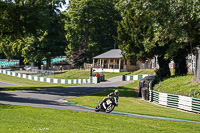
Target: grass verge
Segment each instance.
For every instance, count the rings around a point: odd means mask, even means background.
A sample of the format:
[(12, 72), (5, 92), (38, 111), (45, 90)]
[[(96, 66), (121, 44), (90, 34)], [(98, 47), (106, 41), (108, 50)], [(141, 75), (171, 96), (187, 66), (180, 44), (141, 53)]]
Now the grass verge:
[(160, 132), (173, 133), (179, 132), (184, 133), (198, 133), (200, 130), (199, 124), (190, 123), (184, 122), (177, 122), (158, 120), (150, 119), (132, 118), (124, 116), (119, 116), (106, 114), (92, 113), (80, 112), (60, 110), (51, 109), (47, 109), (28, 107), (14, 106), (4, 105), (0, 105), (0, 119), (1, 117), (0, 126), (0, 132), (7, 132), (11, 133), (22, 132), (26, 132), (30, 133), (35, 132), (61, 133), (75, 133), (73, 132), (80, 133), (86, 133), (90, 132), (95, 133), (104, 132), (129, 133), (138, 132), (147, 133), (151, 132), (160, 133)]
[(134, 73), (127, 74), (130, 75), (136, 75), (149, 74), (155, 74), (155, 70), (153, 69), (141, 69), (137, 71), (132, 72)]
[(114, 72), (105, 72), (103, 73), (105, 76), (105, 80), (106, 80), (110, 78), (123, 75), (130, 73), (131, 72), (118, 72), (120, 73)]
[[(198, 114), (194, 114), (180, 111), (178, 111), (174, 109), (163, 107), (141, 100), (140, 100), (135, 97), (135, 93), (134, 91), (137, 86), (139, 81), (135, 81), (135, 82), (121, 87), (117, 88), (120, 92), (119, 102), (119, 106), (115, 108), (115, 111), (121, 112), (125, 112), (130, 113), (147, 115), (165, 117), (174, 118), (190, 120), (200, 121), (200, 118)], [(106, 97), (109, 93), (114, 91), (114, 89), (112, 89), (99, 93), (87, 96), (72, 98), (67, 99), (68, 101), (73, 102), (74, 102), (79, 105), (87, 106), (92, 107), (94, 108), (97, 104), (98, 100), (101, 101), (102, 101), (104, 97)]]
[[(58, 79), (88, 79), (90, 75), (90, 71), (84, 70), (80, 70), (76, 69), (74, 70), (70, 70), (64, 71), (61, 73), (58, 72), (54, 77)], [(117, 73), (111, 72), (103, 72), (104, 76), (105, 74), (105, 79), (108, 79), (113, 77), (122, 75), (130, 73), (128, 72), (121, 72)], [(101, 72), (100, 74), (102, 74)]]
[(72, 86), (74, 85), (62, 84), (58, 84), (43, 82), (36, 81), (20, 78), (7, 75), (4, 74), (0, 74), (0, 82), (4, 82), (13, 84), (22, 85), (20, 86), (10, 86), (6, 87), (2, 86), (0, 87), (0, 91), (4, 91), (17, 90), (24, 90), (37, 89), (46, 88), (59, 87), (63, 87)]
[(194, 81), (194, 75), (188, 75), (186, 76), (172, 77), (165, 80), (155, 85), (154, 90), (161, 92), (173, 94), (188, 96), (193, 97), (200, 98), (200, 84)]
[(89, 79), (90, 73), (90, 71), (75, 69), (71, 70), (68, 70), (64, 71), (61, 73), (57, 72), (59, 73), (55, 74), (55, 78), (62, 79)]

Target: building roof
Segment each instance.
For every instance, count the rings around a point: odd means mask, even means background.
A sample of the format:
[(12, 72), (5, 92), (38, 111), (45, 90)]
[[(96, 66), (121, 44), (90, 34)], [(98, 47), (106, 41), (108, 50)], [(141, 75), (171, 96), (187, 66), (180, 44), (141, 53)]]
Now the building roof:
[(121, 54), (121, 50), (119, 49), (113, 49), (104, 53), (94, 57), (94, 59), (107, 58), (121, 58), (124, 56)]

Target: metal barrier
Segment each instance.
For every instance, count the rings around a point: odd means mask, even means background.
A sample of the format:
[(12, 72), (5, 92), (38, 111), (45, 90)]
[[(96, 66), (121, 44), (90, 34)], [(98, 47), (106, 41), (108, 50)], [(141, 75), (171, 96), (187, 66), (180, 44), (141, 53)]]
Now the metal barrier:
[[(146, 93), (151, 94), (149, 92), (149, 88), (152, 89), (152, 85), (155, 77), (155, 75), (150, 75), (148, 76), (147, 76), (140, 80), (139, 85), (139, 97), (141, 97), (143, 92), (144, 93)], [(142, 97), (144, 98), (142, 99), (149, 100), (149, 96), (146, 95), (144, 96), (146, 97)], [(146, 91), (143, 91), (144, 88)]]
[(183, 96), (179, 95), (175, 95), (171, 94), (163, 93), (152, 90), (150, 90), (151, 95), (152, 93), (152, 99), (150, 95), (150, 97), (151, 101), (156, 103), (162, 105), (169, 107), (177, 108), (180, 109), (193, 112), (198, 113), (200, 113), (200, 99), (195, 98), (191, 97)]
[(140, 80), (148, 76), (152, 76), (152, 74), (144, 74), (142, 75), (135, 75), (131, 76), (127, 75), (122, 75), (122, 81), (129, 81)]
[(147, 100), (151, 102), (153, 102), (157, 104), (169, 107), (176, 108), (187, 111), (198, 113), (200, 113), (200, 99), (191, 97), (184, 96), (171, 94), (163, 93), (155, 91), (153, 89), (154, 77), (156, 76), (148, 76), (140, 80), (139, 87), (140, 88), (139, 91), (140, 96), (145, 100)]

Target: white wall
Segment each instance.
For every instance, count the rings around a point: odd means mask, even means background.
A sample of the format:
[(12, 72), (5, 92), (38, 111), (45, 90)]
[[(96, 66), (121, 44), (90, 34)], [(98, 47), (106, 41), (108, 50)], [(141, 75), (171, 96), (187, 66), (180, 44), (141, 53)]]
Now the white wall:
[[(118, 69), (103, 69), (103, 72), (120, 72), (120, 70)], [(93, 68), (94, 71), (95, 69), (95, 72), (102, 72), (102, 69)]]

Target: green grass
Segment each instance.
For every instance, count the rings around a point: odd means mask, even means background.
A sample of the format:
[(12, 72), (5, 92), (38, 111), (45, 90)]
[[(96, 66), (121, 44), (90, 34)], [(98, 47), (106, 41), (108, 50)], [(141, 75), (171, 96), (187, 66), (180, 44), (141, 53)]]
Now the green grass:
[[(76, 70), (71, 70), (63, 71), (63, 73), (59, 73), (58, 71), (57, 75), (56, 73), (54, 77), (60, 79), (85, 79), (89, 78), (90, 74), (90, 71), (85, 70), (81, 70), (75, 69)], [(106, 80), (113, 77), (124, 75), (133, 75), (148, 74), (154, 74), (154, 70), (152, 69), (143, 69), (133, 72), (104, 72), (102, 73), (106, 76), (105, 77)], [(100, 74), (102, 74), (101, 71)]]
[(3, 74), (0, 74), (0, 82), (12, 83), (13, 84), (22, 85), (20, 86), (19, 86), (15, 87), (17, 86), (3, 87), (5, 86), (0, 87), (0, 91), (4, 91), (17, 90), (22, 90), (37, 89), (44, 88), (59, 87), (63, 87), (72, 86), (74, 85), (62, 84), (58, 84), (43, 82), (36, 81), (20, 78), (16, 77)]
[(113, 77), (124, 75), (129, 73), (131, 72), (117, 72), (119, 73), (115, 72), (104, 72), (103, 75), (104, 73), (105, 77), (106, 80)]
[[(155, 74), (156, 69), (155, 71), (155, 69), (141, 69), (137, 71), (132, 72), (134, 73), (130, 73), (127, 75), (136, 75), (149, 74)], [(174, 76), (174, 70), (171, 69), (170, 71), (172, 76), (173, 74)]]
[(139, 70), (134, 72), (127, 75), (136, 75), (149, 74), (155, 74), (155, 70), (153, 69), (141, 69)]
[(82, 70), (74, 69), (76, 70), (70, 70), (64, 71), (64, 72), (60, 74), (61, 73), (55, 74), (55, 78), (62, 79), (89, 79), (90, 75), (90, 71)]
[(153, 132), (158, 133), (162, 132), (169, 133), (175, 133), (179, 132), (184, 133), (198, 133), (200, 130), (199, 124), (190, 123), (184, 122), (177, 122), (158, 120), (150, 119), (132, 118), (124, 116), (120, 116), (105, 114), (68, 111), (63, 110), (47, 109), (28, 107), (14, 106), (4, 105), (0, 105), (0, 119), (1, 117), (0, 126), (0, 132), (5, 133), (9, 132), (10, 133), (24, 132), (33, 133), (37, 132), (60, 133), (89, 133), (87, 132), (96, 133), (102, 132), (109, 133), (107, 132), (126, 133), (138, 133), (136, 132), (146, 133)]
[[(73, 70), (69, 70), (65, 71), (62, 73), (60, 75), (59, 71), (57, 75), (56, 73), (54, 77), (58, 79), (88, 79), (90, 75), (90, 71), (84, 70), (80, 70), (77, 69)], [(107, 79), (117, 76), (123, 75), (128, 73), (130, 72), (121, 72), (117, 73), (111, 72), (104, 72), (103, 74), (105, 75), (105, 79)], [(101, 72), (100, 74), (102, 74)]]
[[(153, 104), (142, 100), (138, 100), (135, 96), (134, 87), (135, 89), (138, 85), (138, 82), (140, 81), (135, 81), (137, 82), (133, 83), (117, 88), (120, 92), (119, 102), (119, 106), (115, 108), (114, 112), (115, 111), (122, 112), (126, 112), (130, 113), (147, 115), (156, 116), (166, 117), (173, 118), (183, 119), (200, 121), (200, 118), (198, 114), (194, 114), (180, 111), (178, 111), (174, 109), (163, 107), (156, 105)], [(98, 100), (100, 101), (104, 100), (102, 99), (107, 96), (110, 92), (114, 91), (114, 89), (113, 89), (103, 92), (92, 95), (79, 97), (66, 99), (69, 100), (67, 101), (74, 102), (79, 105), (87, 106), (92, 107), (94, 108), (97, 104)]]
[(198, 98), (200, 98), (200, 84), (194, 81), (194, 75), (188, 75), (186, 76), (172, 77), (165, 80), (155, 85), (154, 90), (161, 92), (169, 93), (174, 94), (188, 96), (192, 96)]
[[(62, 71), (63, 72), (57, 71), (54, 76), (55, 77), (51, 76), (47, 76), (50, 77), (58, 79), (88, 79), (90, 75), (90, 71), (86, 70), (74, 69), (72, 70), (70, 70)], [(113, 77), (124, 75), (133, 75), (148, 74), (154, 74), (154, 70), (153, 69), (149, 70), (151, 69), (143, 69), (133, 72), (104, 72), (102, 73), (106, 76), (105, 77), (106, 80)], [(100, 74), (102, 74), (101, 71)], [(94, 73), (96, 73), (95, 71)]]

